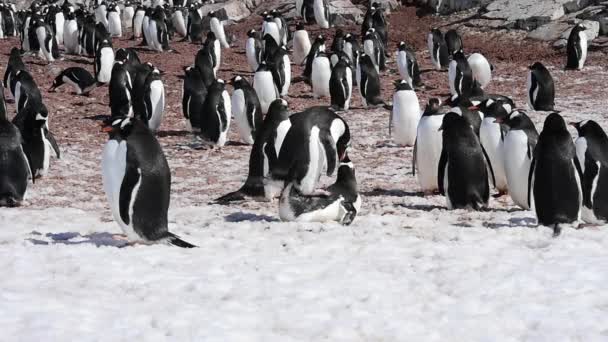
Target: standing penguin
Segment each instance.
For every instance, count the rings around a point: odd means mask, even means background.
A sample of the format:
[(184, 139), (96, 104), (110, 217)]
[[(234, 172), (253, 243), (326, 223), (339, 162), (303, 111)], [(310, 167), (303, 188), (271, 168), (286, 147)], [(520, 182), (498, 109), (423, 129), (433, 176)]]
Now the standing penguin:
[(533, 123), (525, 112), (515, 110), (507, 118), (497, 118), (497, 122), (506, 124), (509, 128), (504, 138), (503, 147), (504, 167), (510, 196), (515, 204), (526, 210), (530, 209), (528, 201), (528, 176), (530, 172), (530, 168), (538, 138), (538, 133)]
[(473, 80), (477, 82), (483, 90), (490, 82), (492, 77), (492, 71), (493, 67), (482, 54), (478, 53), (474, 53), (469, 56), (467, 60), (472, 72)]
[(14, 94), (15, 95), (13, 86), (16, 75), (18, 71), (27, 69), (22, 59), (20, 51), (18, 47), (13, 47), (10, 52), (8, 62), (3, 79), (3, 86), (9, 89), (14, 98)]
[(608, 137), (602, 128), (594, 120), (587, 120), (576, 123), (570, 123), (577, 129), (578, 137), (575, 142), (577, 157), (580, 162), (583, 175), (582, 180), (583, 206), (582, 211), (582, 218), (585, 222), (593, 224), (600, 224), (608, 221), (608, 171), (607, 173), (608, 161), (607, 155), (608, 147)]
[(30, 73), (25, 70), (18, 70), (15, 76), (14, 80), (12, 80), (10, 86), (15, 102), (16, 113), (18, 113), (30, 103), (35, 103), (37, 104), (42, 102), (42, 97), (38, 86)]
[(331, 23), (330, 2), (327, 0), (314, 0), (314, 13), (315, 19), (320, 28), (324, 29), (328, 29), (331, 27), (332, 21)]
[(453, 57), (453, 60), (450, 62), (448, 74), (451, 95), (457, 95), (460, 97), (467, 97), (471, 95), (473, 87), (473, 74), (469, 64), (466, 58), (462, 52), (456, 52)]
[(271, 15), (266, 15), (263, 22), (262, 29), (262, 37), (269, 35), (273, 38), (278, 46), (282, 45), (281, 44), (281, 39), (280, 30), (277, 23)]
[(316, 99), (320, 97), (331, 97), (329, 86), (332, 71), (331, 70), (331, 64), (329, 59), (327, 55), (322, 52), (317, 55), (313, 61), (312, 68), (311, 81), (313, 96)]
[(133, 116), (132, 94), (133, 90), (133, 82), (127, 66), (121, 61), (116, 61), (113, 66), (109, 86), (109, 105), (111, 112), (111, 117)]
[(116, 4), (110, 4), (107, 9), (108, 31), (112, 37), (122, 37), (122, 25), (120, 16), (119, 11)]
[(315, 22), (314, 5), (314, 0), (296, 0), (296, 17), (301, 17), (306, 24)]
[(311, 79), (312, 69), (312, 65), (314, 60), (319, 53), (326, 51), (325, 43), (325, 39), (323, 35), (319, 35), (315, 40), (312, 46), (309, 53), (306, 58), (306, 64), (303, 72), (303, 76), (309, 83)]
[(487, 153), (488, 161), (492, 167), (494, 184), (495, 188), (499, 191), (499, 195), (507, 194), (508, 190), (507, 180), (505, 172), (503, 145), (504, 135), (503, 126), (495, 121), (505, 119), (513, 109), (510, 104), (502, 101), (496, 101), (489, 99), (482, 104), (481, 110), (484, 116), (479, 129), (479, 139), (484, 149)]
[(460, 36), (456, 30), (452, 29), (451, 29), (446, 32), (446, 33), (444, 37), (446, 42), (447, 50), (449, 56), (453, 57), (456, 52), (463, 52), (463, 45), (461, 36)]
[(297, 65), (301, 65), (305, 63), (308, 54), (311, 48), (311, 44), (308, 33), (305, 29), (302, 23), (298, 22), (296, 26), (296, 30), (294, 34), (293, 41), (293, 53), (294, 63)]
[(344, 34), (342, 30), (343, 29), (337, 29), (334, 36), (331, 47), (331, 51), (336, 52), (342, 52), (344, 49)]
[(280, 45), (287, 45), (288, 37), (290, 33), (287, 23), (279, 11), (275, 9), (273, 9), (270, 13), (273, 18), (274, 21), (276, 22), (279, 29), (280, 35)]
[(59, 87), (66, 83), (71, 85), (77, 95), (88, 95), (89, 93), (96, 85), (95, 79), (93, 77), (87, 70), (80, 67), (71, 67), (63, 70), (54, 80), (49, 92), (53, 92)]
[(39, 57), (44, 59), (48, 62), (52, 62), (56, 60), (53, 52), (56, 48), (57, 43), (55, 39), (52, 31), (48, 25), (47, 26), (41, 18), (34, 23), (35, 30), (35, 34), (39, 45), (40, 46)]
[(363, 45), (363, 49), (366, 54), (370, 57), (375, 66), (377, 71), (384, 70), (385, 68), (385, 58), (384, 49), (381, 41), (374, 28), (370, 28), (367, 32), (364, 38)]
[(203, 104), (207, 95), (207, 88), (199, 68), (189, 66), (184, 68), (185, 74), (182, 91), (182, 110), (191, 131), (195, 133), (200, 132), (200, 116), (202, 112)]
[(4, 100), (4, 89), (0, 84), (0, 207), (6, 206), (11, 207), (20, 206), (24, 198), (31, 173), (27, 159), (22, 147), (22, 138), (19, 129), (8, 120), (6, 114), (6, 108)]
[(231, 100), (232, 110), (239, 134), (246, 144), (253, 144), (256, 137), (256, 133), (262, 124), (263, 116), (260, 102), (255, 91), (246, 79), (245, 79), (240, 76), (236, 76), (230, 81), (234, 89)]
[(133, 26), (133, 19), (135, 15), (135, 7), (131, 1), (127, 0), (124, 5), (123, 11), (121, 13), (122, 26), (126, 29), (131, 29)]
[(200, 123), (201, 129), (200, 134), (204, 141), (220, 147), (226, 143), (227, 139), (227, 133), (230, 125), (231, 113), (231, 106), (229, 97), (225, 93), (225, 85), (223, 80), (219, 79), (209, 87), (208, 92), (202, 107), (202, 111), (200, 119)]
[(420, 71), (415, 54), (415, 52), (411, 49), (402, 41), (398, 44), (397, 59), (397, 64), (401, 79), (406, 81), (412, 89), (416, 86), (420, 86), (421, 82)]
[(160, 71), (155, 67), (152, 72), (147, 76), (144, 87), (145, 91), (144, 93), (145, 109), (145, 120), (141, 120), (154, 132), (157, 131), (160, 126), (165, 110), (165, 90), (163, 82), (161, 78)]
[(105, 39), (100, 42), (98, 49), (96, 51), (94, 67), (95, 65), (95, 74), (96, 78), (99, 83), (106, 83), (110, 82), (113, 64), (114, 64), (114, 52), (111, 41), (109, 39)]
[(357, 68), (356, 75), (357, 82), (363, 102), (366, 107), (380, 105), (384, 103), (381, 97), (381, 91), (378, 73), (370, 57), (363, 52), (360, 56), (360, 60)]
[(230, 47), (227, 41), (223, 23), (217, 16), (216, 11), (210, 11), (207, 15), (211, 18), (209, 23), (211, 31), (213, 32), (221, 45), (222, 48), (228, 48)]
[(273, 78), (273, 73), (267, 64), (263, 61), (259, 66), (257, 70), (254, 75), (253, 86), (260, 101), (261, 107), (263, 114), (266, 114), (271, 103), (280, 97), (280, 95)]
[(209, 52), (213, 59), (213, 66), (214, 74), (218, 75), (217, 74), (217, 70), (218, 71), (221, 64), (221, 49), (220, 42), (216, 38), (215, 34), (211, 31), (207, 33), (206, 41), (205, 40), (203, 49), (207, 48)]
[(587, 57), (588, 41), (586, 32), (587, 28), (583, 25), (579, 23), (574, 26), (571, 31), (568, 39), (567, 46), (567, 58), (566, 69), (579, 70), (583, 68)]
[(546, 119), (535, 149), (534, 158), (530, 169), (528, 197), (531, 208), (535, 211), (539, 225), (552, 227), (554, 238), (561, 233), (561, 225), (572, 223), (580, 219), (581, 212), (582, 192), (581, 187), (582, 171), (571, 136), (562, 117), (556, 113), (551, 113)]
[(145, 8), (141, 5), (137, 7), (133, 19), (132, 29), (133, 31), (133, 38), (141, 38), (142, 36), (143, 27), (143, 23), (146, 12)]
[[(252, 71), (255, 72), (257, 69), (262, 59), (263, 48), (261, 38), (260, 40), (259, 33), (254, 29), (252, 29), (247, 32), (248, 37), (246, 43), (246, 55), (248, 63)], [(295, 44), (294, 47), (295, 50)]]
[(95, 17), (95, 22), (103, 24), (103, 26), (107, 28), (108, 27), (107, 12), (107, 7), (105, 2), (103, 2), (97, 6), (94, 11)]
[(159, 52), (170, 50), (169, 45), (169, 41), (168, 30), (166, 22), (166, 15), (164, 9), (161, 7), (157, 7), (152, 13), (148, 22), (148, 38), (147, 43), (149, 47)]
[(359, 61), (360, 46), (357, 39), (353, 34), (347, 33), (344, 39), (345, 40), (344, 47), (344, 53), (349, 57), (353, 71), (353, 81), (356, 86), (357, 82), (355, 74)]
[(185, 38), (187, 38), (187, 14), (183, 8), (181, 7), (177, 7), (179, 8), (175, 8), (171, 16), (171, 20), (172, 24), (176, 31), (179, 35)]
[(71, 12), (67, 14), (66, 19), (64, 23), (63, 36), (64, 49), (67, 54), (79, 54), (79, 45), (78, 38), (79, 34), (78, 29), (78, 23), (74, 13)]
[(352, 71), (348, 56), (340, 59), (331, 70), (331, 76), (329, 82), (329, 88), (331, 99), (331, 106), (338, 110), (348, 110), (350, 107), (350, 100), (351, 102), (353, 84), (352, 79)]
[(289, 88), (291, 84), (291, 64), (288, 53), (285, 46), (283, 46), (274, 53), (271, 63), (272, 67), (273, 78), (278, 91), (281, 96), (285, 96), (288, 94)]
[(530, 71), (528, 75), (527, 84), (528, 102), (530, 109), (538, 111), (554, 111), (554, 104), (555, 92), (553, 79), (550, 73), (543, 64), (539, 62), (535, 62), (532, 66), (529, 67)]
[(392, 135), (391, 127), (394, 125), (394, 139), (397, 144), (408, 146), (414, 146), (419, 122), (421, 117), (421, 113), (417, 95), (408, 82), (401, 80), (395, 81), (396, 89), (393, 98), (393, 108), (389, 124), (389, 135)]
[(427, 43), (432, 63), (437, 70), (446, 69), (449, 65), (449, 55), (447, 46), (444, 39), (443, 35), (439, 29), (435, 28), (429, 34), (427, 39)]
[(104, 148), (102, 159), (102, 176), (104, 188), (114, 218), (130, 241), (148, 243), (165, 243), (186, 248), (196, 247), (182, 240), (168, 231), (168, 221), (167, 214), (170, 202), (171, 173), (162, 149), (155, 137), (142, 122), (135, 118), (124, 117), (110, 119), (102, 130), (109, 133), (109, 139)]
[(443, 121), (444, 113), (439, 112), (440, 102), (438, 98), (431, 98), (428, 103), (418, 125), (415, 146), (413, 155), (412, 171), (414, 175), (417, 167), (418, 171), (418, 180), (422, 190), (425, 194), (429, 195), (439, 190), (437, 178), (439, 161), (441, 154), (443, 141), (442, 134), (439, 130)]
[(447, 113), (444, 117), (441, 125), (443, 145), (438, 168), (438, 181), (440, 193), (446, 196), (448, 210), (463, 208), (477, 210), (488, 206), (489, 195), (488, 172), (484, 151), (467, 120), (455, 113)]

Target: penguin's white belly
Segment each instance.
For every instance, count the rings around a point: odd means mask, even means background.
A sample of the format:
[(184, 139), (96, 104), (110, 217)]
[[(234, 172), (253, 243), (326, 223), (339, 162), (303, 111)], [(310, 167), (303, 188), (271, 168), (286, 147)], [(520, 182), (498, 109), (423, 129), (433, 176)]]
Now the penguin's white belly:
[(254, 82), (253, 86), (260, 101), (262, 110), (264, 114), (266, 114), (271, 103), (273, 101), (278, 98), (278, 97), (272, 76), (272, 74), (268, 71), (254, 73)]
[(51, 143), (50, 142), (46, 137), (44, 133), (44, 129), (41, 129), (41, 134), (43, 142), (43, 146), (44, 150), (43, 155), (43, 163), (42, 168), (43, 169), (39, 170), (39, 175), (43, 176), (46, 175), (50, 166), (50, 158), (52, 147)]
[(400, 75), (402, 80), (404, 80), (411, 86), (409, 87), (413, 87), (413, 82), (412, 78), (409, 73), (408, 69), (409, 69), (407, 54), (405, 51), (399, 51), (397, 55), (397, 64)]
[(55, 33), (55, 37), (58, 45), (63, 45), (64, 43), (64, 29), (65, 19), (63, 15), (63, 13), (57, 13), (55, 17), (55, 28), (56, 32)]
[(473, 77), (479, 84), (481, 88), (485, 88), (491, 81), (492, 73), (490, 64), (484, 56), (478, 53), (475, 53), (468, 57), (468, 62), (471, 68)]
[(284, 84), (281, 93), (282, 97), (288, 95), (289, 90), (291, 82), (291, 63), (288, 55), (284, 55), (283, 57), (284, 71)]
[(144, 15), (142, 14), (140, 15), (136, 15), (135, 19), (133, 21), (133, 33), (135, 38), (140, 38), (142, 34), (142, 30)]
[(421, 115), (420, 108), (417, 96), (413, 90), (403, 90), (395, 92), (393, 99), (393, 111), (394, 139), (396, 143), (407, 146), (413, 146), (415, 142), (418, 125)]
[(582, 172), (584, 173), (585, 171), (585, 159), (586, 161), (585, 154), (587, 149), (587, 145), (586, 138), (582, 137), (578, 137), (575, 141), (576, 154), (580, 164)]
[(252, 71), (254, 72), (257, 70), (258, 66), (258, 61), (256, 53), (255, 44), (255, 39), (251, 38), (248, 38), (246, 44), (246, 54), (248, 63)]
[(120, 17), (118, 13), (119, 12), (111, 12), (108, 16), (108, 21), (109, 33), (114, 37), (122, 37), (122, 29)]
[(95, 12), (96, 23), (102, 23), (106, 28), (107, 30), (108, 26), (107, 13), (105, 5), (102, 5), (98, 7)]
[(134, 8), (132, 7), (125, 7), (123, 12), (122, 13), (122, 25), (126, 28), (124, 29), (129, 29), (133, 27)]
[(160, 42), (158, 38), (158, 29), (157, 25), (156, 20), (149, 20), (148, 25), (148, 30), (149, 34), (148, 35), (149, 39), (148, 42), (148, 46), (153, 49), (158, 51), (162, 51), (162, 47)]
[[(494, 123), (495, 119), (491, 117), (483, 119), (480, 128), (480, 141), (485, 150), (488, 155), (494, 174), (496, 184), (496, 188), (500, 191), (507, 191), (507, 183), (502, 155), (503, 142), (501, 138), (501, 133), (500, 124)], [(490, 184), (492, 184), (492, 179), (490, 174), (489, 176)]]
[(17, 107), (17, 113), (21, 108), (18, 107), (19, 105), (21, 94), (21, 84), (19, 81), (16, 83), (15, 90), (14, 98), (15, 102), (15, 107)]
[(65, 22), (64, 33), (64, 47), (67, 53), (74, 54), (78, 53), (78, 28), (76, 20), (69, 20)]
[(457, 71), (457, 62), (455, 61), (451, 61), (449, 65), (448, 74), (449, 83), (450, 91), (451, 95), (457, 95), (457, 90), (455, 83)]
[(418, 169), (417, 173), (419, 182), (423, 191), (433, 191), (438, 189), (438, 166), (442, 148), (442, 133), (438, 130), (441, 126), (444, 115), (432, 115), (434, 116), (421, 117), (417, 131), (417, 150), (416, 161)]
[(221, 64), (221, 49), (220, 42), (216, 39), (214, 42), (214, 52), (216, 59), (216, 64), (214, 67), (214, 73), (217, 74), (217, 70), (218, 71)]
[(111, 73), (114, 61), (114, 53), (112, 47), (107, 47), (100, 50), (100, 70), (97, 78), (98, 82), (107, 83), (111, 80)]
[(311, 194), (315, 189), (323, 168), (326, 163), (325, 156), (325, 151), (320, 141), (319, 135), (320, 131), (318, 127), (314, 126), (311, 130), (309, 140), (309, 162), (305, 176), (296, 184), (301, 193), (305, 195)]
[(526, 134), (520, 130), (511, 130), (506, 135), (503, 144), (503, 152), (505, 172), (509, 193), (514, 203), (524, 209), (529, 209), (528, 200), (528, 180), (531, 163), (531, 159), (527, 156), (528, 142)]
[(151, 47), (151, 43), (150, 30), (149, 25), (150, 27), (150, 19), (148, 16), (144, 16), (142, 22), (142, 32), (145, 39), (149, 47)]
[(448, 192), (449, 186), (449, 162), (446, 162), (445, 168), (444, 170), (443, 187), (446, 199), (446, 206), (448, 210), (452, 210), (453, 208), (452, 199), (451, 201), (449, 190)]
[(50, 47), (45, 44), (46, 35), (46, 31), (45, 28), (41, 26), (36, 29), (36, 34), (39, 44), (40, 48), (39, 53), (40, 56), (50, 62), (54, 61), (54, 59), (52, 55), (52, 51), (48, 48)]
[(185, 22), (182, 13), (178, 11), (179, 12), (175, 12), (172, 16), (172, 21), (177, 33), (182, 37), (186, 37), (187, 33), (187, 30)]
[(311, 80), (313, 91), (314, 96), (317, 97), (330, 96), (329, 85), (331, 74), (331, 68), (330, 63), (328, 58), (315, 58), (313, 62), (312, 69)]
[(311, 43), (308, 34), (305, 30), (300, 30), (295, 32), (293, 39), (294, 60), (294, 64), (301, 65), (304, 63), (307, 56), (310, 51)]
[(247, 116), (247, 111), (244, 93), (241, 89), (236, 89), (233, 93), (231, 100), (233, 114), (237, 127), (239, 134), (246, 144), (253, 144), (254, 138), (251, 133), (252, 129), (249, 124)]
[(165, 93), (163, 84), (161, 80), (157, 80), (150, 83), (150, 99), (152, 107), (152, 115), (149, 121), (149, 127), (152, 131), (156, 131), (160, 126), (162, 119), (164, 115), (165, 103)]
[(347, 110), (350, 108), (350, 103), (352, 95), (353, 84), (352, 79), (352, 72), (351, 68), (346, 68), (346, 78), (349, 89), (346, 95), (346, 101), (345, 99), (344, 109)]
[(315, 19), (317, 23), (320, 27), (324, 29), (328, 29), (330, 26), (329, 22), (329, 18), (325, 17), (324, 0), (315, 0), (313, 8), (314, 8), (314, 13)]
[(359, 91), (359, 93), (361, 97), (364, 101), (365, 103), (365, 98), (361, 83), (361, 79), (362, 73), (361, 69), (360, 64), (357, 64), (355, 72), (355, 75)]
[(267, 34), (271, 35), (279, 46), (281, 46), (280, 32), (279, 31), (278, 27), (275, 22), (269, 23), (270, 22), (265, 22), (263, 26), (263, 36)]
[(584, 66), (587, 56), (587, 51), (588, 47), (587, 36), (585, 32), (586, 31), (582, 31), (580, 32), (579, 33), (579, 37), (582, 55), (580, 56), (578, 65), (578, 69), (582, 69)]
[(366, 39), (363, 44), (364, 51), (367, 55), (371, 57), (371, 59), (375, 66), (379, 65), (378, 64), (378, 62), (376, 59), (373, 42), (372, 40)]
[(224, 27), (222, 23), (219, 19), (215, 17), (211, 19), (210, 24), (211, 31), (214, 33), (221, 44), (223, 48), (229, 48), (229, 44), (228, 44), (226, 39)]
[(224, 128), (220, 133), (220, 143), (218, 143), (219, 146), (223, 146), (227, 140), (227, 133), (228, 133), (231, 121), (232, 111), (231, 100), (228, 91), (224, 90), (222, 93), (224, 107), (224, 111), (226, 115), (226, 124)]
[(31, 17), (28, 17), (24, 25), (23, 34), (23, 47), (24, 51), (30, 51), (29, 31), (30, 27)]
[(536, 86), (531, 95), (531, 93), (530, 93), (532, 86), (532, 79), (533, 75), (531, 71), (528, 73), (527, 84), (527, 93), (529, 108), (534, 111), (534, 104), (536, 100), (539, 88), (538, 83)]

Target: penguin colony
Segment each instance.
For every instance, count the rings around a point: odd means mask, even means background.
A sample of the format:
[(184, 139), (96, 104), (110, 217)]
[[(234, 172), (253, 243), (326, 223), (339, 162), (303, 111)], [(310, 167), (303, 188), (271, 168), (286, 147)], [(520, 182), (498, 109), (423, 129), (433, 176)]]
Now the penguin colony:
[[(427, 38), (430, 60), (435, 70), (446, 71), (450, 97), (444, 101), (432, 97), (422, 111), (415, 91), (424, 86), (415, 51), (404, 42), (389, 47), (389, 23), (379, 3), (370, 2), (359, 33), (336, 30), (331, 46), (324, 35), (310, 36), (304, 25), (315, 24), (324, 29), (333, 27), (331, 8), (327, 0), (296, 0), (296, 21), (291, 25), (277, 9), (261, 13), (260, 27), (250, 29), (242, 47), (233, 44), (218, 13), (204, 11), (203, 2), (176, 0), (169, 3), (160, 0), (136, 2), (95, 0), (87, 7), (64, 2), (34, 1), (29, 9), (16, 11), (15, 5), (0, 3), (0, 38), (19, 36), (21, 45), (12, 49), (0, 90), (0, 206), (20, 206), (25, 199), (27, 187), (47, 175), (52, 157), (61, 158), (59, 145), (51, 132), (50, 117), (39, 88), (21, 57), (28, 54), (50, 64), (68, 54), (94, 58), (92, 72), (82, 67), (70, 67), (55, 75), (50, 92), (68, 84), (78, 96), (107, 89), (109, 112), (100, 129), (109, 135), (103, 150), (101, 168), (104, 189), (113, 217), (132, 243), (166, 243), (186, 248), (196, 247), (168, 231), (167, 215), (171, 189), (171, 171), (155, 134), (162, 125), (166, 104), (163, 72), (150, 63), (141, 61), (135, 49), (114, 47), (113, 39), (128, 36), (145, 48), (160, 53), (177, 53), (169, 46), (175, 35), (200, 47), (191, 64), (183, 67), (182, 113), (195, 139), (211, 149), (225, 146), (232, 117), (243, 142), (251, 146), (247, 178), (242, 187), (215, 200), (220, 204), (257, 198), (278, 199), (280, 219), (300, 221), (335, 221), (348, 226), (362, 208), (353, 164), (347, 153), (352, 133), (346, 120), (353, 96), (360, 96), (365, 107), (388, 109), (388, 132), (398, 145), (413, 146), (413, 172), (425, 194), (439, 193), (445, 196), (447, 209), (465, 208), (473, 211), (487, 208), (493, 188), (497, 196), (509, 195), (517, 206), (535, 211), (539, 224), (551, 227), (557, 237), (563, 225), (583, 220), (594, 225), (608, 220), (608, 171), (608, 137), (598, 123), (588, 120), (572, 123), (579, 135), (574, 143), (555, 105), (555, 88), (549, 70), (539, 61), (530, 66), (527, 81), (528, 106), (532, 110), (549, 112), (540, 135), (525, 111), (506, 95), (488, 94), (484, 90), (492, 80), (493, 66), (480, 52), (467, 55), (463, 40), (457, 31), (430, 30)], [(587, 57), (586, 27), (576, 24), (568, 40), (566, 69), (582, 70)], [(222, 64), (222, 49), (243, 48), (251, 74), (241, 71), (225, 81), (216, 77)], [(315, 106), (293, 114), (286, 99), (292, 82), (307, 82), (312, 97), (325, 106)], [(389, 63), (395, 63), (398, 75), (392, 100), (380, 92), (380, 77), (387, 75)], [(335, 182), (323, 190), (318, 184), (322, 174), (335, 177)], [(292, 77), (292, 64), (304, 66), (303, 75)], [(14, 104), (14, 117), (6, 105), (4, 88)]]

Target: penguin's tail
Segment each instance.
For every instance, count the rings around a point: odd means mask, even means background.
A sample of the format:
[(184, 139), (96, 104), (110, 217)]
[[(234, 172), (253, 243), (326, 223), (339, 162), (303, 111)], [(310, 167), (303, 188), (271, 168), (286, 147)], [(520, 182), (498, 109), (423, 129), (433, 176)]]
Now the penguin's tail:
[(553, 228), (553, 238), (556, 238), (560, 236), (562, 228), (561, 227), (559, 224), (560, 223), (555, 223), (554, 227)]
[(183, 248), (195, 248), (198, 247), (185, 241), (180, 238), (176, 235), (172, 233), (167, 233), (167, 241), (172, 245)]

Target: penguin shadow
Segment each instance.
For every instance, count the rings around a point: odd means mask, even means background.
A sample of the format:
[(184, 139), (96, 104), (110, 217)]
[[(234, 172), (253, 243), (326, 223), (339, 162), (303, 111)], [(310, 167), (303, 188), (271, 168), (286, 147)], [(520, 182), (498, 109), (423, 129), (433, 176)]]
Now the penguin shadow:
[(227, 141), (225, 145), (226, 146), (250, 146), (252, 145), (239, 141)]
[[(87, 116), (83, 118), (87, 120), (98, 121), (103, 121), (109, 118), (111, 116), (100, 114), (97, 115)], [(83, 102), (81, 102), (74, 105), (82, 106), (87, 105)]]
[(77, 64), (92, 65), (93, 63), (92, 61), (80, 58), (66, 58), (66, 61), (72, 62)]
[(424, 197), (424, 192), (409, 192), (407, 191), (390, 189), (374, 188), (373, 190), (365, 192), (361, 192), (361, 195), (369, 197), (382, 197), (386, 196), (399, 197)]
[(43, 237), (41, 233), (33, 231), (32, 235), (41, 236), (38, 238), (31, 238), (25, 239), (35, 245), (56, 245), (60, 244), (65, 245), (77, 245), (86, 244), (95, 245), (96, 247), (105, 246), (121, 248), (129, 246), (129, 242), (125, 240), (118, 240), (114, 238), (112, 234), (105, 232), (94, 233), (83, 235), (76, 232), (52, 233), (47, 233)]
[(520, 227), (531, 228), (537, 228), (537, 224), (536, 219), (529, 217), (515, 217), (509, 219), (508, 222), (483, 222), (482, 225), (487, 228), (491, 229), (510, 228)]
[(395, 203), (394, 206), (397, 207), (401, 207), (412, 210), (429, 212), (437, 209), (440, 210), (444, 210), (447, 208), (443, 206), (442, 206), (427, 204), (413, 204)]
[(162, 131), (157, 131), (156, 134), (159, 138), (168, 137), (180, 137), (190, 135), (191, 133), (190, 131), (180, 130), (166, 130)]
[(226, 216), (225, 217), (225, 221), (234, 223), (246, 221), (255, 222), (280, 222), (277, 218), (271, 216), (254, 214), (255, 213), (235, 212), (237, 213), (232, 213)]
[(301, 94), (299, 95), (289, 95), (290, 98), (301, 99), (313, 99), (313, 95), (305, 94)]

